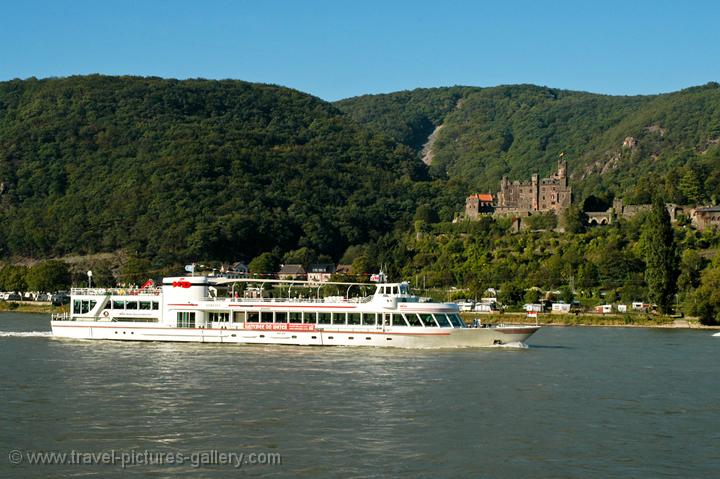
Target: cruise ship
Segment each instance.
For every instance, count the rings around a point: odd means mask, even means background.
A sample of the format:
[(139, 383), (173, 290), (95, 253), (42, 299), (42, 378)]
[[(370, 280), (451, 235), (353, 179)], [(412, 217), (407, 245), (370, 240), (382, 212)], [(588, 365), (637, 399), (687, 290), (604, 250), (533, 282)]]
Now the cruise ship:
[[(130, 289), (110, 288), (72, 288), (71, 293), (70, 312), (53, 315), (51, 322), (53, 336), (60, 338), (137, 341), (166, 341), (211, 343), (430, 348), (484, 347), (521, 343), (538, 330), (538, 326), (505, 326), (467, 327), (455, 303), (439, 303), (411, 294), (408, 283), (347, 283), (333, 282), (319, 283), (296, 280), (231, 279), (203, 276), (165, 277), (161, 285)], [(326, 295), (329, 289), (336, 295)]]

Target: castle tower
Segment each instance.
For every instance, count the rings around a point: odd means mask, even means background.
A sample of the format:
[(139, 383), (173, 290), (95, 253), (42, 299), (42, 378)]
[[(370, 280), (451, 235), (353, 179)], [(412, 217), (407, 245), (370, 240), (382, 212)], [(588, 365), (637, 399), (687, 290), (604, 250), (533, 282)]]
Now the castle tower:
[(557, 168), (557, 173), (553, 176), (559, 181), (559, 185), (563, 188), (568, 188), (567, 167), (567, 163), (564, 157), (564, 152), (561, 152), (558, 159)]
[(539, 210), (539, 197), (540, 193), (539, 182), (539, 178), (538, 174), (532, 174), (532, 190), (531, 209), (535, 211)]

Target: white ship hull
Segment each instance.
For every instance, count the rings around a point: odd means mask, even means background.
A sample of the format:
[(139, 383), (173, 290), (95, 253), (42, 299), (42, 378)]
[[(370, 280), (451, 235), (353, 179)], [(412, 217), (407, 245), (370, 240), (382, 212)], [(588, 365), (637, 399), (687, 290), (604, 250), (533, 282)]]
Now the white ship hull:
[[(240, 297), (230, 287), (223, 296), (218, 294), (218, 289), (241, 280), (217, 280), (211, 285), (207, 277), (164, 278), (162, 288), (135, 290), (76, 288), (71, 293), (71, 314), (54, 315), (51, 325), (54, 336), (60, 338), (136, 341), (166, 341), (212, 343), (428, 348), (481, 347), (523, 342), (539, 328), (530, 326), (507, 326), (468, 328), (463, 321), (455, 304), (428, 302), (409, 294), (407, 283), (380, 283), (372, 295), (349, 297), (349, 291), (356, 283), (331, 283), (347, 287), (345, 296), (315, 297)], [(284, 282), (277, 280), (246, 280), (273, 285)], [(303, 282), (304, 286), (319, 290), (318, 284)]]
[(318, 346), (356, 346), (414, 348), (442, 348), (487, 347), (523, 342), (539, 328), (532, 326), (517, 326), (453, 329), (435, 328), (431, 333), (425, 328), (387, 328), (383, 330), (344, 329), (330, 329), (307, 331), (281, 331), (235, 328), (182, 328), (155, 326), (128, 323), (120, 325), (116, 323), (105, 324), (95, 321), (82, 322), (78, 321), (52, 321), (53, 336), (60, 338), (132, 341), (157, 341), (241, 344), (313, 345)]

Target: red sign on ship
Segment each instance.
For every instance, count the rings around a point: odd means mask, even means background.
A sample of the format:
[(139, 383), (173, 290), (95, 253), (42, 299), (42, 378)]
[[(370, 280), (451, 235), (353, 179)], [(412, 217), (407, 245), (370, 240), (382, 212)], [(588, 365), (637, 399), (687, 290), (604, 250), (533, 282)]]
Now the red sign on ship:
[(315, 325), (313, 324), (281, 323), (245, 323), (245, 329), (258, 330), (287, 331), (315, 331)]

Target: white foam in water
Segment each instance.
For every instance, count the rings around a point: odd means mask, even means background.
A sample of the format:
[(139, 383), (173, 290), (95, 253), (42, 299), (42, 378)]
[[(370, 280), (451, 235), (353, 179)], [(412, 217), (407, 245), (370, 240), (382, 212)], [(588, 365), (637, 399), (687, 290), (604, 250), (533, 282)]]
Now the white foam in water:
[(501, 348), (518, 349), (527, 349), (528, 345), (523, 342), (518, 341), (514, 341), (516, 342), (512, 342), (503, 344), (497, 344), (491, 346), (493, 347)]
[(52, 337), (52, 331), (37, 331), (15, 332), (10, 332), (0, 331), (0, 337)]

